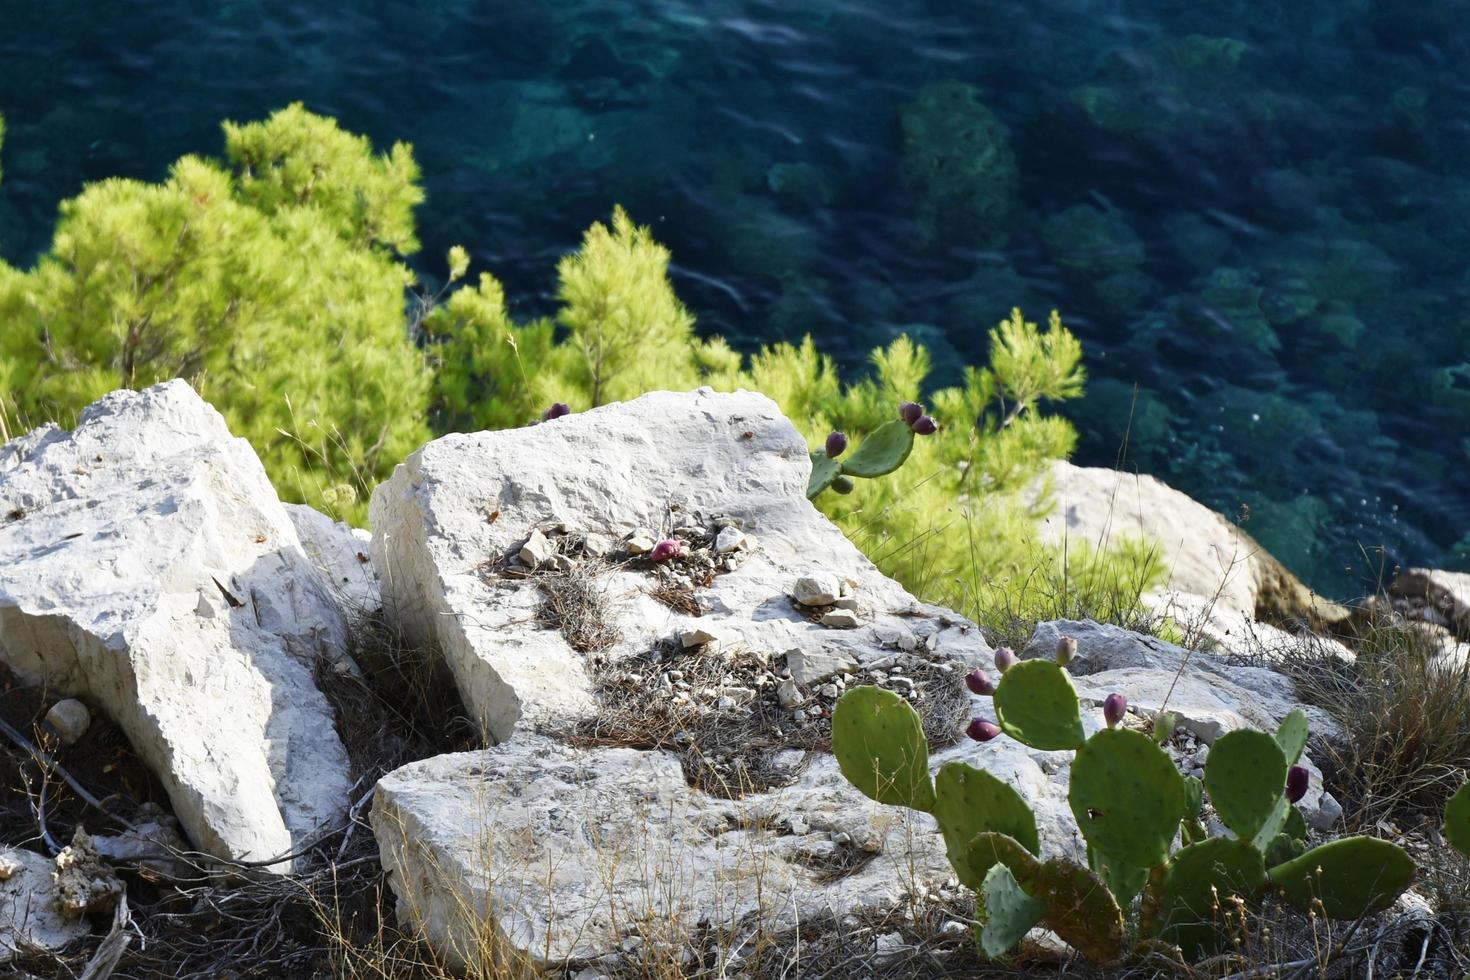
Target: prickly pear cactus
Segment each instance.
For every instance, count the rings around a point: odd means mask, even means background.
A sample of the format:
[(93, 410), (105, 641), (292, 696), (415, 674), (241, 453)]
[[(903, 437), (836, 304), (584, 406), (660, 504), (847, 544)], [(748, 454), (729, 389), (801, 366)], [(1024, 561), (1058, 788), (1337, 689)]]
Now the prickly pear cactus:
[(1094, 964), (1107, 965), (1121, 958), (1126, 950), (1126, 932), (1122, 913), (1115, 899), (1102, 880), (1089, 869), (1058, 858), (1040, 863), (1015, 840), (1005, 835), (988, 832), (976, 835), (969, 848), (969, 859), (974, 867), (1005, 866), (1024, 893), (1045, 906), (1044, 924)]
[(1470, 857), (1470, 783), (1466, 783), (1459, 788), (1447, 805), (1445, 813), (1444, 833), (1447, 840), (1464, 856)]
[(1148, 868), (1134, 867), (1110, 857), (1095, 847), (1088, 846), (1088, 864), (1092, 871), (1100, 877), (1114, 896), (1120, 907), (1127, 908), (1144, 886), (1149, 872)]
[(1019, 942), (1030, 929), (1041, 921), (1046, 912), (1046, 905), (1028, 895), (1021, 887), (1010, 870), (1003, 864), (996, 863), (988, 872), (982, 884), (981, 893), (984, 899), (985, 921), (977, 936), (981, 950), (990, 958), (1001, 957)]
[(1269, 878), (1298, 910), (1309, 913), (1317, 902), (1329, 918), (1349, 920), (1387, 908), (1408, 887), (1415, 873), (1414, 862), (1403, 849), (1390, 842), (1368, 837), (1349, 837), (1330, 842), (1311, 849), (1292, 860), (1272, 867), (1268, 873)]
[(883, 424), (869, 434), (852, 454), (840, 464), (841, 472), (850, 476), (868, 478), (883, 476), (896, 470), (906, 461), (914, 446), (915, 434), (907, 422), (897, 419)]
[(1035, 749), (1046, 750), (1076, 749), (1082, 745), (1084, 737), (1077, 694), (1065, 670), (1050, 660), (1033, 659), (1019, 662), (1005, 671), (993, 696), (998, 722), (1006, 734)]
[(1217, 951), (1226, 934), (1222, 928), (1230, 908), (1225, 902), (1232, 895), (1250, 900), (1260, 891), (1266, 880), (1266, 868), (1260, 852), (1246, 841), (1214, 838), (1182, 848), (1173, 856), (1164, 873), (1149, 886), (1155, 892), (1148, 900), (1155, 910), (1151, 928), (1158, 937), (1178, 945), (1191, 960)]
[(1294, 838), (1287, 832), (1282, 832), (1275, 836), (1265, 849), (1264, 854), (1265, 861), (1268, 866), (1274, 866), (1288, 862), (1304, 853), (1306, 849), (1304, 838)]
[(1012, 787), (989, 773), (961, 762), (948, 762), (940, 769), (935, 780), (935, 799), (932, 812), (945, 839), (947, 852), (961, 882), (974, 890), (980, 890), (989, 868), (974, 868), (965, 858), (971, 841), (978, 833), (990, 831), (1008, 835), (1034, 854), (1040, 854), (1039, 840), (1034, 816), (1030, 808)]
[(930, 811), (936, 801), (928, 770), (928, 747), (919, 716), (905, 700), (890, 691), (874, 687), (856, 687), (844, 694), (833, 711), (831, 737), (833, 751), (844, 777), (867, 796), (881, 803), (906, 806), (915, 810)]
[(1285, 756), (1288, 766), (1295, 765), (1299, 760), (1307, 744), (1309, 731), (1309, 722), (1303, 709), (1297, 708), (1290, 712), (1283, 720), (1275, 736), (1275, 740)]
[(1280, 831), (1287, 815), (1284, 787), (1288, 764), (1280, 746), (1272, 736), (1253, 730), (1237, 730), (1220, 737), (1211, 748), (1205, 767), (1204, 783), (1218, 816), (1238, 837), (1250, 840), (1266, 831), (1263, 846)]
[(1143, 734), (1129, 729), (1103, 729), (1094, 734), (1079, 750), (1072, 764), (1069, 803), (1078, 825), (1089, 845), (1132, 868), (1150, 868), (1163, 863), (1187, 805), (1184, 780), (1166, 753)]
[(1198, 820), (1201, 814), (1203, 802), (1203, 784), (1201, 780), (1193, 776), (1188, 776), (1184, 778), (1185, 796), (1185, 818), (1192, 820)]
[(810, 452), (812, 468), (808, 483), (807, 494), (808, 499), (813, 499), (830, 487), (841, 474), (841, 465), (821, 450)]
[(1094, 965), (1107, 966), (1120, 960), (1126, 952), (1127, 939), (1123, 914), (1114, 897), (1098, 876), (1085, 867), (1060, 859), (1053, 859), (1042, 863), (1034, 879), (1021, 884), (1029, 894), (1046, 905), (1045, 924)]

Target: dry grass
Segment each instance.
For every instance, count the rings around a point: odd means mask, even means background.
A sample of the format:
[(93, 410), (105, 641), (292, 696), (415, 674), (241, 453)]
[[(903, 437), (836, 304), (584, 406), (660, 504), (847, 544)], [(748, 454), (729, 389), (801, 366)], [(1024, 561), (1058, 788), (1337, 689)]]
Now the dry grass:
[(1332, 789), (1349, 814), (1350, 828), (1372, 827), (1385, 820), (1437, 822), (1445, 803), (1470, 770), (1470, 663), (1441, 655), (1439, 642), (1416, 625), (1383, 620), (1371, 623), (1359, 636), (1356, 663), (1343, 660), (1322, 644), (1309, 638), (1280, 655), (1280, 666), (1293, 680), (1301, 699), (1329, 710), (1342, 725), (1341, 739), (1319, 739), (1313, 754), (1330, 778)]
[(567, 572), (537, 573), (534, 578), (542, 596), (537, 619), (546, 627), (558, 630), (573, 649), (583, 653), (601, 653), (621, 640), (621, 633), (612, 623), (612, 615), (606, 591), (600, 580), (610, 567), (604, 562), (586, 560), (575, 562)]
[[(689, 785), (712, 795), (732, 800), (790, 783), (799, 775), (800, 767), (779, 764), (777, 756), (785, 750), (824, 751), (830, 749), (830, 717), (821, 712), (805, 723), (794, 722), (790, 711), (779, 704), (774, 685), (756, 689), (753, 699), (732, 709), (720, 710), (699, 693), (724, 694), (726, 679), (737, 679), (737, 690), (750, 690), (748, 679), (774, 668), (768, 655), (742, 650), (713, 654), (700, 649), (686, 651), (673, 638), (641, 656), (602, 666), (597, 676), (597, 694), (604, 707), (570, 734), (571, 743), (587, 747), (612, 746), (666, 750), (680, 755)], [(915, 688), (914, 706), (920, 711), (931, 746), (940, 747), (956, 742), (971, 714), (969, 696), (958, 673), (917, 658), (908, 658), (906, 668)], [(690, 692), (682, 701), (676, 691), (660, 687), (656, 678), (673, 671)]]

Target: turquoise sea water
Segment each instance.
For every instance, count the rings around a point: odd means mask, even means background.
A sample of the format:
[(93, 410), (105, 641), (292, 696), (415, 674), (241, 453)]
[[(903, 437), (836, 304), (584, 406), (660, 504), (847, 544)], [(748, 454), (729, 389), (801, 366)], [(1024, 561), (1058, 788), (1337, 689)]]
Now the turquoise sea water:
[(503, 279), (519, 313), (546, 311), (555, 258), (619, 201), (674, 250), (677, 286), (701, 325), (744, 348), (809, 332), (854, 371), (868, 348), (907, 330), (936, 350), (940, 382), (983, 355), (986, 330), (1015, 304), (1038, 317), (1055, 306), (1087, 346), (1090, 397), (1068, 408), (1083, 434), (1079, 462), (1138, 467), (1235, 517), (1311, 584), (1340, 598), (1360, 594), (1397, 562), (1466, 567), (1470, 559), (1470, 274), (1470, 101), (1462, 68), (1470, 51), (1470, 21), (1455, 0), (1225, 0), (1207, 5), (1166, 0), (887, 0), (883, 2), (591, 1), (347, 3), (78, 0), (59, 5), (0, 0), (0, 109), (8, 123), (0, 188), (0, 257), (26, 264), (46, 246), (57, 203), (91, 180), (116, 174), (155, 180), (183, 152), (219, 152), (218, 120), (255, 118), (296, 99), (381, 142), (412, 141), (425, 173), (421, 268), (437, 275), (447, 246), (460, 242)]

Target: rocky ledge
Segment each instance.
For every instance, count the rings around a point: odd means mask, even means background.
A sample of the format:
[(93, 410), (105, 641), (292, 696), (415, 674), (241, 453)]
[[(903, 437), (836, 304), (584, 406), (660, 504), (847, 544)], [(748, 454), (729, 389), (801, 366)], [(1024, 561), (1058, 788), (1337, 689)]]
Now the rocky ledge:
[[(804, 497), (810, 463), (802, 437), (769, 399), (752, 393), (659, 393), (517, 430), (448, 436), (422, 447), (372, 496), (372, 538), (304, 509), (281, 504), (252, 451), (184, 383), (110, 395), (87, 410), (73, 432), (44, 427), (0, 449), (0, 664), (77, 707), (52, 706), (57, 739), (97, 712), (118, 726), (162, 785), (190, 846), (237, 869), (282, 872), (367, 795), (353, 781), (336, 714), (318, 679), (357, 671), (347, 640), (357, 616), (375, 612), (450, 674), (486, 748), (418, 760), (384, 775), (372, 791), (371, 823), (401, 922), (460, 965), (490, 956), (549, 969), (609, 969), (652, 944), (676, 945), (704, 928), (735, 936), (896, 905), (905, 893), (953, 894), (957, 887), (932, 820), (874, 805), (842, 779), (829, 748), (831, 706), (847, 687), (876, 683), (905, 697), (923, 716), (935, 767), (959, 758), (1011, 783), (1036, 812), (1043, 853), (1078, 855), (1082, 845), (1066, 802), (1069, 756), (1002, 739), (980, 744), (961, 735), (977, 708), (961, 678), (995, 654), (975, 623), (919, 600), (882, 574)], [(1210, 653), (1092, 622), (1043, 623), (1020, 656), (1049, 655), (1062, 634), (1078, 640), (1073, 672), (1089, 734), (1103, 724), (1099, 706), (1112, 691), (1126, 691), (1137, 726), (1167, 704), (1179, 723), (1167, 744), (1183, 772), (1197, 771), (1220, 734), (1244, 726), (1272, 729), (1298, 702), (1258, 639), (1292, 640), (1277, 624), (1335, 616), (1212, 513), (1154, 480), (1123, 515), (1173, 556), (1174, 579), (1157, 600), (1199, 610)], [(0, 944), (69, 941), (79, 914), (106, 914), (107, 902), (63, 905), (52, 860), (29, 850), (0, 856), (0, 903), (35, 905), (34, 925), (0, 932)], [(1090, 535), (1118, 495), (1105, 471), (1055, 473), (1067, 533)], [(1466, 594), (1442, 578), (1399, 600), (1459, 630)], [(1316, 831), (1328, 832), (1342, 812), (1314, 774), (1301, 808)], [(1229, 549), (1246, 548), (1241, 579), (1221, 587), (1212, 574)], [(113, 805), (116, 823), (165, 827), (166, 816)], [(83, 835), (71, 843), (104, 868), (112, 844)], [(1309, 708), (1317, 735), (1333, 733), (1332, 718)], [(1328, 656), (1352, 657), (1347, 648), (1324, 642)]]

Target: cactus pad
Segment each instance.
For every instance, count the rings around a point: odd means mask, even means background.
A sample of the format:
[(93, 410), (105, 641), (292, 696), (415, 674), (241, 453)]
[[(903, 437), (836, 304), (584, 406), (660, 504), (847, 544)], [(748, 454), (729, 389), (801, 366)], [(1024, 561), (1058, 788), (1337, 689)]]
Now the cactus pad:
[(1045, 905), (1044, 923), (1060, 937), (1094, 964), (1107, 965), (1121, 958), (1125, 950), (1126, 937), (1122, 913), (1104, 882), (1090, 870), (1068, 861), (1056, 859), (1040, 862), (1015, 840), (1003, 834), (988, 832), (976, 835), (969, 847), (968, 856), (973, 866), (990, 868), (997, 864), (1006, 866), (1024, 893)]
[(1270, 866), (1283, 864), (1301, 855), (1306, 850), (1305, 841), (1300, 838), (1293, 838), (1286, 831), (1277, 834), (1265, 849), (1264, 854), (1266, 863)]
[(1002, 676), (993, 697), (998, 722), (1005, 733), (1032, 748), (1046, 750), (1076, 749), (1083, 744), (1084, 736), (1077, 694), (1066, 672), (1053, 661), (1034, 659), (1020, 662), (1009, 668)]
[(1005, 834), (987, 831), (977, 834), (970, 843), (966, 852), (966, 860), (972, 870), (968, 873), (982, 881), (992, 867), (998, 863), (1006, 866), (1020, 883), (1032, 881), (1041, 864), (1027, 849), (1014, 839)]
[(1185, 810), (1185, 818), (1194, 821), (1198, 821), (1201, 813), (1203, 801), (1203, 784), (1201, 780), (1193, 776), (1186, 776), (1184, 780), (1186, 805)]
[(841, 474), (841, 466), (823, 451), (817, 450), (810, 453), (812, 467), (806, 494), (809, 500), (815, 498), (821, 493), (830, 487), (835, 479)]
[(1282, 831), (1291, 838), (1304, 840), (1307, 836), (1307, 827), (1305, 819), (1299, 808), (1293, 805), (1289, 809)]
[(1320, 901), (1322, 909), (1329, 918), (1348, 920), (1387, 908), (1410, 885), (1415, 869), (1413, 861), (1403, 849), (1390, 842), (1368, 837), (1348, 837), (1318, 846), (1289, 861), (1271, 868), (1268, 877), (1300, 911), (1309, 912), (1316, 901)]
[(866, 437), (850, 457), (840, 464), (840, 471), (847, 475), (866, 478), (882, 476), (895, 471), (905, 462), (913, 448), (915, 436), (907, 423), (901, 420), (892, 420), (880, 426)]
[(1231, 907), (1225, 902), (1231, 894), (1249, 899), (1260, 890), (1266, 879), (1265, 864), (1259, 851), (1245, 841), (1216, 838), (1188, 846), (1176, 852), (1158, 886), (1156, 920), (1151, 924), (1160, 938), (1179, 945), (1191, 961), (1217, 951), (1225, 935), (1221, 928)]
[[(1284, 790), (1287, 767), (1286, 757), (1274, 737), (1252, 729), (1228, 732), (1215, 741), (1206, 762), (1204, 782), (1219, 817), (1239, 838), (1252, 839), (1272, 822), (1286, 819)], [(1266, 841), (1281, 829), (1281, 823), (1277, 822)]]
[(1450, 800), (1445, 811), (1444, 836), (1463, 856), (1470, 857), (1470, 782), (1460, 787)]
[(881, 803), (906, 806), (916, 810), (930, 811), (934, 804), (934, 789), (928, 773), (928, 749), (920, 717), (906, 701), (892, 692), (874, 687), (856, 687), (844, 694), (833, 711), (831, 734), (832, 748), (844, 777), (867, 796)]
[(1141, 733), (1127, 729), (1103, 729), (1091, 737), (1078, 752), (1072, 764), (1069, 802), (1078, 826), (1090, 845), (1131, 867), (1150, 868), (1164, 862), (1186, 806), (1186, 792), (1183, 779), (1166, 753)]
[(1046, 906), (1025, 893), (1010, 870), (1002, 863), (993, 866), (985, 877), (981, 889), (984, 902), (985, 922), (977, 937), (981, 949), (987, 957), (998, 958), (1015, 946), (1026, 933), (1042, 919), (1046, 911)]
[(1126, 909), (1143, 888), (1149, 873), (1149, 868), (1131, 866), (1111, 858), (1094, 847), (1088, 846), (1089, 867), (1102, 879), (1114, 896), (1120, 907)]
[(950, 762), (941, 767), (935, 780), (935, 799), (932, 812), (945, 839), (947, 852), (958, 876), (967, 887), (980, 891), (988, 868), (972, 866), (965, 856), (971, 841), (977, 833), (992, 831), (1008, 835), (1032, 853), (1039, 854), (1039, 840), (1034, 816), (1030, 808), (1013, 788), (988, 772), (960, 762)]
[(1309, 724), (1305, 712), (1300, 708), (1295, 708), (1282, 721), (1275, 738), (1286, 759), (1288, 766), (1295, 765), (1300, 758), (1306, 746), (1309, 732)]
[(1032, 896), (1046, 905), (1045, 924), (1094, 965), (1107, 966), (1120, 960), (1125, 953), (1127, 940), (1123, 915), (1115, 899), (1102, 880), (1089, 869), (1065, 860), (1053, 859), (1041, 864), (1033, 880), (1020, 879), (1022, 886)]

